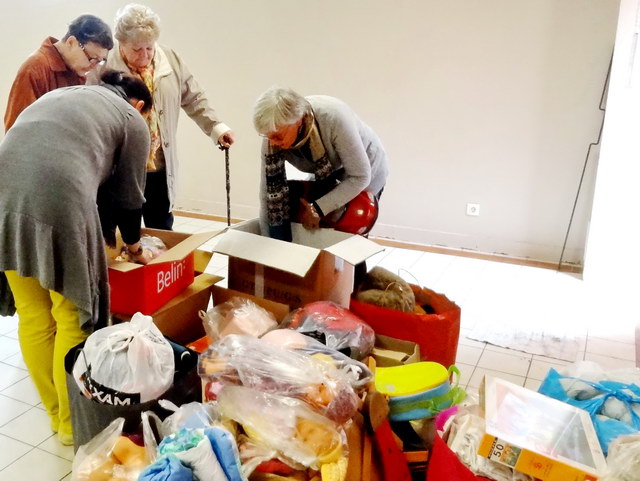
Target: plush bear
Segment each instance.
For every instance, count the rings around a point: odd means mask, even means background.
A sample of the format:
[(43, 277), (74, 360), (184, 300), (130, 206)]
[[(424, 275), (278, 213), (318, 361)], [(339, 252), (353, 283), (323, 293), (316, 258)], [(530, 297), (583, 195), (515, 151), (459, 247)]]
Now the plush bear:
[(400, 277), (381, 267), (373, 267), (366, 275), (358, 290), (355, 298), (359, 301), (405, 312), (415, 312), (416, 305), (414, 293), (408, 283)]

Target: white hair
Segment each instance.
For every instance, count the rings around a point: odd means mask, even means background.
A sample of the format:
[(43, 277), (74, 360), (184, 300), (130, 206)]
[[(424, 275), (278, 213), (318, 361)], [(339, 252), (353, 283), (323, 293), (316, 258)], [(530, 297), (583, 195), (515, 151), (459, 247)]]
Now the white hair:
[(290, 88), (285, 88), (274, 86), (263, 93), (257, 100), (254, 106), (254, 127), (259, 134), (264, 135), (274, 131), (283, 126), (293, 124), (297, 122), (312, 109), (309, 102), (302, 96)]
[(116, 12), (114, 35), (117, 40), (122, 43), (127, 43), (143, 41), (155, 42), (158, 40), (160, 32), (160, 17), (148, 7), (140, 4), (128, 4)]

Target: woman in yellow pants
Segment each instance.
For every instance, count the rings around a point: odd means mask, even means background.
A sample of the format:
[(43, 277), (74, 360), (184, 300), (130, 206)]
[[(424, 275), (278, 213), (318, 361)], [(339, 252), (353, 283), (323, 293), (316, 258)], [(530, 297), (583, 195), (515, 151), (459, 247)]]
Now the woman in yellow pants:
[(141, 113), (150, 110), (152, 103), (151, 93), (142, 81), (112, 71), (104, 74), (101, 85), (68, 87), (54, 90), (41, 97), (21, 113), (0, 144), (0, 292), (0, 315), (12, 315), (16, 310), (19, 316), (18, 335), (24, 361), (50, 418), (52, 427), (63, 444), (73, 444), (73, 437), (63, 360), (69, 349), (80, 343), (94, 330), (106, 325), (109, 317), (109, 291), (105, 239), (111, 240), (117, 225), (132, 255), (143, 264), (150, 260), (150, 253), (142, 249), (139, 243), (147, 159), (149, 154), (149, 133)]
[(64, 358), (69, 350), (86, 339), (87, 335), (80, 327), (77, 308), (60, 294), (43, 288), (37, 279), (19, 276), (15, 271), (6, 271), (5, 273), (14, 298), (16, 309), (19, 317), (18, 334), (22, 354), (43, 404), (50, 418), (52, 431), (57, 433), (62, 444), (72, 444), (71, 421), (66, 386)]

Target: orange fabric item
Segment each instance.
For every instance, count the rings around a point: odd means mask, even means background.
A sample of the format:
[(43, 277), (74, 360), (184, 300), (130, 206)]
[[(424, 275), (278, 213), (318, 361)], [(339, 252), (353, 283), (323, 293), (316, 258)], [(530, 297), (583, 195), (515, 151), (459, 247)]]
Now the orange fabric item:
[(185, 346), (200, 354), (206, 350), (210, 346), (211, 342), (207, 335), (203, 337), (192, 342)]
[(416, 298), (416, 304), (432, 306), (435, 314), (420, 314), (408, 313), (361, 302), (352, 298), (350, 304), (350, 310), (373, 328), (376, 333), (395, 338), (414, 342), (419, 345), (422, 360), (438, 362), (446, 367), (453, 365), (456, 357), (460, 326), (460, 308), (445, 296), (429, 289), (410, 284)]
[(59, 40), (49, 36), (35, 52), (28, 57), (19, 69), (10, 91), (4, 118), (5, 131), (11, 127), (20, 113), (33, 102), (46, 93), (57, 88), (84, 84), (85, 81), (67, 66), (59, 52), (53, 44)]

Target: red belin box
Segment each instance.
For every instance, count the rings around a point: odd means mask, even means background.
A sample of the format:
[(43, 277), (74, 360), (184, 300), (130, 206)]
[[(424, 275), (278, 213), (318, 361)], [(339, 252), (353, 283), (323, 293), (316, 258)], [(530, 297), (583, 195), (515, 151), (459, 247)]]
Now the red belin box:
[[(145, 265), (113, 260), (109, 260), (109, 281), (111, 292), (111, 312), (116, 314), (129, 315), (139, 312), (148, 315), (152, 314), (189, 286), (194, 280), (195, 271), (203, 271), (210, 257), (205, 255), (195, 255), (198, 247), (217, 234), (217, 232), (191, 234), (149, 229), (143, 229), (143, 234), (153, 235), (163, 240), (168, 250), (150, 263)], [(201, 263), (205, 265), (195, 265)]]

